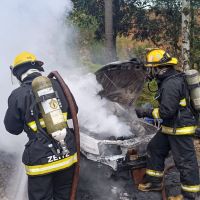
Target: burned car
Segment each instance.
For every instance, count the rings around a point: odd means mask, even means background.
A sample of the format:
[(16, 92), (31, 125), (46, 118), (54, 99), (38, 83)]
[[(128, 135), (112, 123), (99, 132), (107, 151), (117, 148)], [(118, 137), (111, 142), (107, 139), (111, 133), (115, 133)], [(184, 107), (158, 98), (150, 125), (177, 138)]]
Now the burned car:
[(111, 133), (98, 134), (90, 131), (83, 127), (80, 127), (81, 155), (81, 169), (79, 189), (79, 199), (93, 199), (97, 200), (122, 199), (133, 199), (133, 186), (142, 177), (138, 176), (138, 180), (133, 180), (135, 173), (145, 167), (146, 163), (146, 146), (156, 132), (157, 128), (153, 125), (149, 124), (144, 121), (137, 118), (134, 109), (134, 104), (141, 92), (144, 84), (145, 76), (145, 70), (142, 63), (140, 63), (136, 58), (129, 61), (108, 63), (95, 73), (97, 81), (102, 85), (102, 89), (99, 93), (100, 96), (109, 100), (109, 107), (116, 116), (130, 127), (131, 134), (117, 137), (117, 136)]

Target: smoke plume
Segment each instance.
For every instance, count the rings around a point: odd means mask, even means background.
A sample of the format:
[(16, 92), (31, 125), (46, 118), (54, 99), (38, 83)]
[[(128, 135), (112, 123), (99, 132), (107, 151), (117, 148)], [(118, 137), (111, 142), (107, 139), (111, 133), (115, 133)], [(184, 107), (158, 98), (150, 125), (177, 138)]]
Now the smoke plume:
[[(73, 53), (71, 50), (73, 45), (72, 41), (75, 34), (73, 29), (68, 29), (65, 20), (68, 13), (72, 8), (72, 3), (68, 0), (56, 0), (58, 1), (50, 0), (36, 0), (32, 1), (28, 0), (2, 0), (0, 10), (0, 22), (1, 26), (0, 37), (0, 42), (1, 46), (0, 51), (0, 63), (1, 67), (0, 80), (1, 101), (0, 106), (0, 128), (1, 132), (0, 136), (1, 168), (0, 174), (1, 190), (0, 199), (4, 200), (11, 199), (21, 200), (26, 199), (26, 178), (24, 168), (21, 162), (21, 153), (27, 140), (26, 136), (23, 132), (20, 136), (14, 136), (7, 133), (4, 127), (3, 121), (7, 106), (7, 100), (12, 90), (18, 86), (18, 84), (12, 85), (11, 82), (11, 78), (9, 66), (13, 63), (15, 56), (23, 51), (31, 52), (36, 55), (38, 59), (44, 62), (47, 73), (56, 69), (56, 66), (62, 66), (67, 63), (70, 67), (75, 64), (69, 63), (74, 60), (69, 58), (73, 58)], [(9, 184), (9, 179), (12, 175), (11, 181)], [(3, 157), (4, 153), (7, 155)], [(19, 154), (13, 154), (14, 152)]]
[[(79, 108), (79, 120), (81, 125), (94, 132), (121, 135), (126, 134), (124, 135), (130, 134), (129, 128), (118, 120), (116, 116), (111, 113), (106, 106), (106, 101), (101, 99), (96, 95), (101, 88), (98, 84), (93, 74), (87, 74), (85, 70), (80, 70), (80, 64), (76, 63), (77, 57), (74, 44), (76, 40), (76, 29), (69, 26), (66, 20), (67, 14), (72, 8), (72, 4), (70, 1), (62, 0), (55, 1), (51, 0), (36, 1), (18, 0), (14, 1), (8, 0), (2, 0), (1, 2), (0, 23), (2, 24), (2, 28), (0, 32), (0, 41), (1, 45), (0, 52), (1, 74), (0, 72), (1, 97), (2, 99), (0, 107), (1, 112), (0, 121), (1, 132), (0, 141), (3, 141), (9, 134), (4, 130), (3, 119), (7, 105), (7, 99), (10, 93), (13, 88), (11, 84), (9, 67), (12, 63), (15, 56), (23, 51), (28, 51), (34, 53), (38, 59), (43, 61), (45, 63), (44, 67), (47, 74), (52, 70), (58, 70), (69, 85), (76, 98)], [(19, 137), (12, 136), (4, 142), (4, 146), (8, 143), (7, 149), (15, 148), (20, 144), (14, 140)], [(23, 139), (20, 136), (20, 141)]]
[(1, 112), (0, 119), (0, 127), (1, 132), (0, 139), (1, 146), (7, 150), (11, 149), (16, 150), (24, 138), (20, 136), (11, 136), (4, 130), (3, 120), (7, 105), (7, 98), (13, 89), (19, 85), (12, 86), (11, 81), (11, 75), (9, 67), (13, 62), (15, 56), (23, 51), (33, 52), (39, 60), (41, 60), (45, 63), (44, 67), (48, 73), (52, 69), (56, 70), (56, 66), (61, 66), (67, 63), (70, 67), (72, 64), (72, 59), (68, 59), (67, 56), (72, 57), (69, 49), (71, 48), (74, 34), (72, 29), (67, 29), (65, 25), (65, 21), (67, 14), (72, 7), (71, 1), (61, 0), (56, 1), (52, 0), (42, 0), (44, 1), (37, 0), (33, 1), (27, 0), (1, 0), (0, 17), (0, 22), (1, 26), (0, 37), (1, 48), (0, 49), (0, 60), (1, 68), (0, 79), (1, 101), (0, 108)]
[[(1, 132), (0, 137), (0, 148), (7, 152), (12, 152), (21, 151), (26, 142), (26, 138), (24, 133), (19, 136), (14, 136), (7, 133), (4, 127), (3, 120), (7, 107), (7, 100), (12, 90), (19, 86), (15, 83), (14, 87), (11, 82), (9, 66), (13, 63), (15, 56), (23, 51), (27, 51), (36, 55), (39, 60), (43, 61), (46, 74), (53, 70), (59, 71), (62, 76), (66, 81), (75, 97), (79, 108), (79, 118), (80, 126), (84, 127), (92, 132), (109, 134), (118, 136), (131, 134), (130, 133), (129, 127), (118, 119), (109, 109), (107, 105), (107, 101), (100, 98), (97, 94), (101, 89), (101, 87), (97, 82), (94, 74), (88, 73), (86, 69), (77, 62), (77, 57), (75, 44), (77, 33), (77, 29), (68, 24), (66, 17), (73, 6), (70, 0), (36, 0), (32, 1), (28, 0), (1, 0), (0, 15), (0, 22), (1, 26), (0, 37), (0, 63), (1, 67), (0, 80), (1, 101), (0, 106), (0, 128)], [(23, 193), (22, 195), (18, 193), (18, 198), (22, 199)], [(15, 188), (15, 190), (22, 191), (24, 192), (23, 189)]]

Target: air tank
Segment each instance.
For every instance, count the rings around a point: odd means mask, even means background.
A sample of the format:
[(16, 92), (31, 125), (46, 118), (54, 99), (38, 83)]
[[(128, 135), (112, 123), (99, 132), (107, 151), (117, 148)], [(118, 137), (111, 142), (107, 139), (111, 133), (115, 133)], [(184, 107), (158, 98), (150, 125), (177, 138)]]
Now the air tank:
[(62, 150), (62, 154), (65, 155), (69, 153), (66, 144), (64, 140), (66, 136), (67, 132), (66, 127), (67, 129), (67, 124), (61, 109), (57, 98), (50, 79), (48, 77), (42, 76), (38, 76), (40, 77), (35, 78), (32, 83), (32, 89), (37, 102), (48, 133), (49, 134), (56, 140), (61, 144)]
[(190, 93), (190, 99), (192, 102), (193, 106), (196, 111), (200, 112), (200, 87), (199, 80), (200, 82), (199, 73), (197, 70), (193, 69), (192, 70), (188, 70), (185, 72), (186, 76), (186, 80), (189, 87)]
[[(53, 88), (52, 84), (49, 78), (44, 76), (39, 76), (33, 80), (32, 85), (33, 91), (36, 98), (36, 101), (39, 102), (39, 108), (40, 110), (46, 126), (47, 132), (50, 134), (56, 131), (61, 130), (67, 127), (66, 121), (61, 110), (57, 99), (55, 96), (55, 92)], [(48, 99), (47, 95), (52, 95), (52, 97), (49, 97)], [(41, 99), (42, 101), (42, 102), (40, 101)], [(54, 93), (54, 98), (53, 96)]]

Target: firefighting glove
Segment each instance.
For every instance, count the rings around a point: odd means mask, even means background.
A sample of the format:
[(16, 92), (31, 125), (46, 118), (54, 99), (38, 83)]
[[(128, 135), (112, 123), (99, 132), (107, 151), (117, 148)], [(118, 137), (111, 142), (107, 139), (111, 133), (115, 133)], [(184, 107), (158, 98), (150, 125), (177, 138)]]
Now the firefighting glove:
[(147, 108), (137, 107), (139, 108), (135, 108), (136, 114), (138, 118), (141, 118), (148, 117), (152, 118), (152, 113), (153, 109), (151, 108)]

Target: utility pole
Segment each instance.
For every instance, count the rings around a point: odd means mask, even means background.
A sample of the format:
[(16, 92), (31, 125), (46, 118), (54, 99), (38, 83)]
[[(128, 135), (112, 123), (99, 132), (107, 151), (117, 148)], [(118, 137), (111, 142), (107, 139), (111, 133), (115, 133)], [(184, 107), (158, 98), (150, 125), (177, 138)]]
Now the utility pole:
[(191, 0), (182, 0), (182, 67), (184, 71), (189, 70), (190, 68), (190, 32), (191, 18), (190, 1)]
[(105, 14), (105, 37), (106, 55), (106, 60), (107, 62), (111, 62), (116, 60), (116, 52), (114, 43), (113, 34), (114, 36), (113, 29), (113, 0), (104, 0)]

